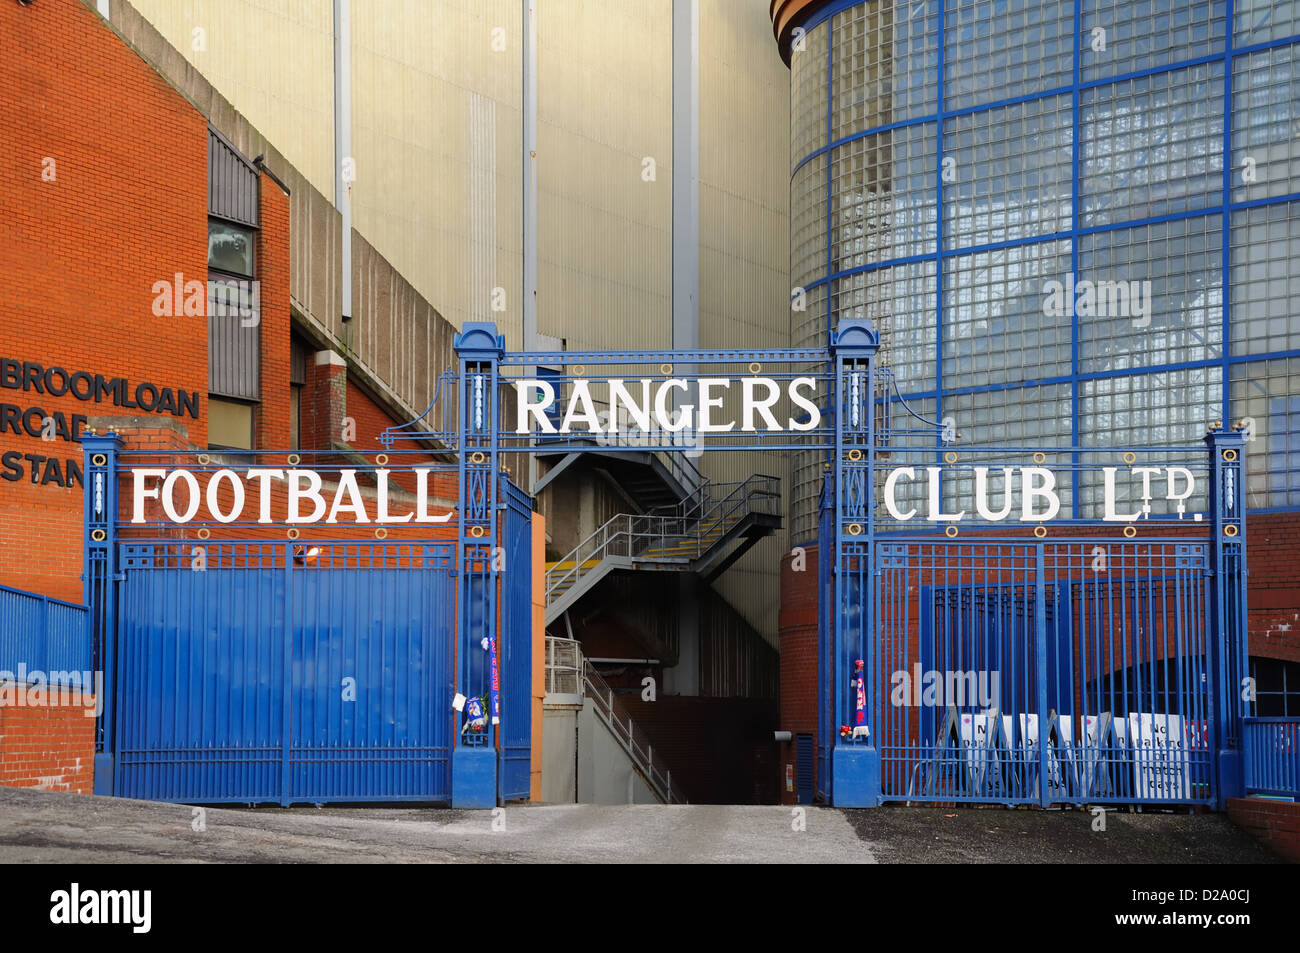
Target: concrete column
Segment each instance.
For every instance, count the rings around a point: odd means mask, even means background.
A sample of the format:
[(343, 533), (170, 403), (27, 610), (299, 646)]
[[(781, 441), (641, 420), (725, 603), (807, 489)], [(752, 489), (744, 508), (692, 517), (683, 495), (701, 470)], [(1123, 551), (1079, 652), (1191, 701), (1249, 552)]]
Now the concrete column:
[[(699, 69), (698, 0), (673, 0), (672, 43), (672, 121), (673, 125), (672, 220), (672, 347), (676, 350), (699, 349)], [(665, 691), (686, 695), (699, 695), (699, 644), (697, 580), (687, 573), (679, 577), (678, 600), (680, 654), (678, 665), (665, 670)], [(681, 366), (676, 373), (689, 379), (695, 377), (695, 367)], [(693, 394), (679, 400), (688, 403), (699, 406)]]
[(665, 693), (694, 696), (700, 694), (700, 650), (698, 580), (692, 573), (681, 573), (678, 579), (678, 615), (679, 653), (677, 665), (664, 669), (664, 689)]

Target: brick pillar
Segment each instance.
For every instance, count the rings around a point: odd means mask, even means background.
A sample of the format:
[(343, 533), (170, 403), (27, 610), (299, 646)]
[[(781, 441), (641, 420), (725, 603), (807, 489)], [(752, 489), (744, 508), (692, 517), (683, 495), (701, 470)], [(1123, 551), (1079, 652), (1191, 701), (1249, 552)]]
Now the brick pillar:
[[(116, 432), (122, 441), (122, 450), (137, 453), (186, 451), (203, 452), (190, 441), (187, 426), (176, 418), (149, 416), (99, 416), (88, 418), (86, 429), (87, 434), (105, 434)], [(130, 478), (120, 473), (119, 498), (119, 518), (124, 521), (132, 518), (132, 500)], [(193, 466), (193, 456), (160, 457), (147, 463), (132, 464), (147, 466)], [(164, 518), (160, 500), (154, 499), (146, 502), (142, 516), (151, 520)], [(174, 531), (179, 535), (184, 535), (184, 527), (179, 527)]]
[(256, 418), (256, 448), (285, 450), (289, 448), (291, 340), (289, 269), (289, 198), (271, 178), (263, 172), (260, 191), (260, 212), (261, 226), (257, 241), (257, 259), (260, 311), (260, 360), (261, 364), (260, 405)]
[(328, 450), (334, 444), (343, 442), (343, 431), (346, 412), (347, 387), (346, 366), (341, 356), (329, 349), (317, 352), (307, 368), (307, 377), (302, 396), (301, 415), (301, 445), (304, 450)]

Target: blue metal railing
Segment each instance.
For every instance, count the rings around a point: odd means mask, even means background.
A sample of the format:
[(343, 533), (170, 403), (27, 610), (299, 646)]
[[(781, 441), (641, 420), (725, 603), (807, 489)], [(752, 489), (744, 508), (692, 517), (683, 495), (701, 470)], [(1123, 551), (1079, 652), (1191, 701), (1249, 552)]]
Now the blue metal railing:
[(59, 672), (84, 672), (90, 670), (92, 657), (87, 607), (0, 585), (0, 671), (17, 673), (20, 665), (28, 671)]
[(1300, 718), (1270, 717), (1247, 717), (1242, 719), (1242, 744), (1246, 793), (1300, 797)]

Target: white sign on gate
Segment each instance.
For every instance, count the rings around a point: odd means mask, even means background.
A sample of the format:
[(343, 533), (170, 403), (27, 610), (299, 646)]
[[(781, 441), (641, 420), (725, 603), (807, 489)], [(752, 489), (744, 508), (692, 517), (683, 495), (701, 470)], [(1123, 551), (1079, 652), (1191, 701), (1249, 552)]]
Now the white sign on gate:
[[(1072, 743), (1072, 720), (1070, 715), (1059, 716), (1056, 722), (1056, 740), (1048, 740), (1048, 762), (1047, 767), (1049, 787), (1058, 788), (1064, 787), (1062, 759), (1069, 760)], [(1036, 712), (1018, 715), (1021, 744), (1029, 750), (1031, 758), (1037, 758), (1039, 739), (1039, 720)]]
[[(1021, 713), (1017, 716), (1018, 722), (1020, 747), (1026, 751), (1026, 757), (1033, 763), (1037, 764), (1039, 737), (1039, 722), (1037, 713)], [(1053, 761), (1049, 761), (1048, 771), (1053, 775), (1059, 775), (1059, 769), (1054, 765)], [(1049, 752), (1050, 759), (1053, 753)]]
[(999, 716), (995, 709), (981, 713), (966, 713), (961, 716), (960, 723), (961, 740), (966, 750), (966, 757), (972, 781), (978, 790), (984, 782), (984, 773), (997, 759), (997, 718), (1001, 717), (1007, 746), (1011, 744), (1013, 720), (1011, 715)]
[(1190, 775), (1187, 750), (1187, 739), (1182, 717), (1174, 714), (1148, 713), (1134, 713), (1129, 715), (1129, 731), (1134, 751), (1135, 797), (1146, 799), (1185, 799), (1190, 797)]
[(1078, 783), (1074, 760), (1073, 715), (1063, 714), (1058, 717), (1056, 724), (1056, 741), (1051, 743), (1053, 751), (1051, 764), (1053, 773), (1052, 783), (1060, 787), (1065, 787), (1065, 766), (1069, 764), (1072, 784)]
[(1085, 792), (1096, 795), (1110, 795), (1115, 793), (1110, 766), (1123, 760), (1127, 744), (1127, 723), (1123, 715), (1113, 717), (1109, 712), (1098, 715), (1084, 715), (1084, 744), (1081, 758), (1083, 767)]
[[(1084, 715), (1085, 739), (1087, 747), (1095, 748), (1103, 744), (1103, 740), (1098, 737), (1100, 720), (1104, 716), (1092, 715)], [(1110, 724), (1115, 736), (1115, 748), (1127, 748), (1127, 724), (1122, 716), (1110, 719)], [(1108, 747), (1110, 743), (1107, 738), (1104, 742)]]
[[(984, 748), (993, 747), (996, 740), (995, 733), (996, 723), (994, 719), (998, 717), (996, 711), (981, 713), (972, 713), (962, 714), (961, 727), (962, 740), (966, 746)], [(1013, 720), (1011, 715), (1002, 715), (1003, 730), (1009, 744), (1012, 737)]]
[(1018, 717), (1020, 737), (1024, 745), (1031, 749), (1036, 749), (1038, 742), (1038, 717), (1036, 713), (1021, 713)]

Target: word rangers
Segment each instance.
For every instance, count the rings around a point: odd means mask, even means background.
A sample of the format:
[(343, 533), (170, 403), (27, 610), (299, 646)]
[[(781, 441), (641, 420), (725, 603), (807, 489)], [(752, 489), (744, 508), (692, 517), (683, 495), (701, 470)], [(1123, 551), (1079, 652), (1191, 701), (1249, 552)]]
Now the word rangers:
[[(722, 433), (736, 430), (738, 421), (715, 422), (714, 411), (721, 409), (733, 381), (725, 378), (703, 378), (696, 381), (675, 378), (659, 381), (651, 396), (653, 381), (645, 379), (629, 382), (617, 378), (608, 380), (609, 412), (598, 412), (587, 380), (572, 380), (566, 405), (558, 429), (548, 415), (557, 398), (552, 383), (537, 379), (514, 381), (518, 397), (515, 433), (529, 433), (534, 422), (542, 434), (572, 434), (575, 423), (583, 425), (575, 432), (596, 434), (617, 433), (622, 421), (629, 421), (643, 432), (658, 428), (671, 433), (688, 429), (701, 433)], [(769, 432), (814, 430), (820, 424), (820, 411), (811, 398), (816, 393), (816, 378), (798, 377), (788, 381), (788, 400), (806, 413), (783, 426), (771, 410), (782, 398), (782, 387), (771, 378), (751, 377), (739, 379), (741, 401), (740, 432), (757, 432), (760, 428), (755, 422), (761, 417), (762, 429)], [(685, 398), (698, 391), (699, 405), (683, 403), (677, 411), (672, 408), (675, 391)], [(639, 385), (639, 396), (633, 395), (628, 383)]]

